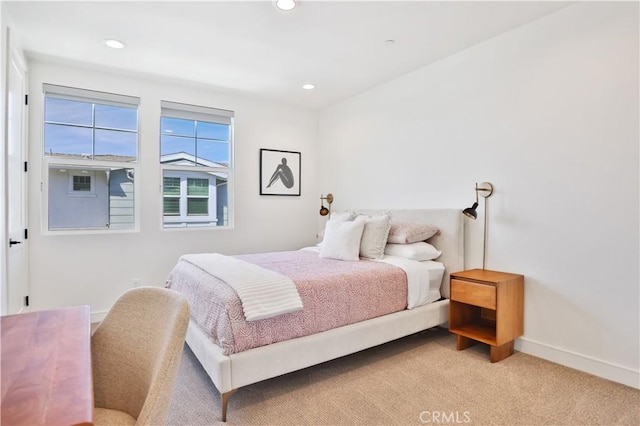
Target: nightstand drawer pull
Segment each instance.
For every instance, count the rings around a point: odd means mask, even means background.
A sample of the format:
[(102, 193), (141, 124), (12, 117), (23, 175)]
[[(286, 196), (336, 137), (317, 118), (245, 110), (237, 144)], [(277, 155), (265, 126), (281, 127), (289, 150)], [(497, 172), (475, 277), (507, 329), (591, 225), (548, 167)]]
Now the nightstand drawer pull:
[(451, 300), (491, 309), (496, 309), (496, 289), (494, 286), (453, 279), (451, 281)]

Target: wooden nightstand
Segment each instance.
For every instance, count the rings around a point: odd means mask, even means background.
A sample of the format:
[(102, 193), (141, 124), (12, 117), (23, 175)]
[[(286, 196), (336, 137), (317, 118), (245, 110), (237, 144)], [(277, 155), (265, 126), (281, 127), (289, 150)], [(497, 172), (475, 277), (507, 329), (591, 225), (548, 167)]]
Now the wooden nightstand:
[(492, 363), (499, 361), (513, 354), (514, 340), (523, 334), (524, 282), (524, 276), (515, 274), (479, 269), (474, 269), (450, 274), (450, 297), (449, 328), (450, 332), (457, 334), (457, 350), (463, 350), (479, 341), (491, 345), (490, 359)]

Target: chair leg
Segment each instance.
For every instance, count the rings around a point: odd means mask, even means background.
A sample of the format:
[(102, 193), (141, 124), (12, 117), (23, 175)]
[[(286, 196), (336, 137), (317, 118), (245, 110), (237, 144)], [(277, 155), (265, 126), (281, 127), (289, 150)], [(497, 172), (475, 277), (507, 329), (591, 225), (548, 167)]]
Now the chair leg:
[(222, 418), (222, 422), (226, 422), (228, 400), (231, 395), (237, 391), (237, 389), (233, 389), (229, 391), (224, 393), (221, 393), (221, 398)]

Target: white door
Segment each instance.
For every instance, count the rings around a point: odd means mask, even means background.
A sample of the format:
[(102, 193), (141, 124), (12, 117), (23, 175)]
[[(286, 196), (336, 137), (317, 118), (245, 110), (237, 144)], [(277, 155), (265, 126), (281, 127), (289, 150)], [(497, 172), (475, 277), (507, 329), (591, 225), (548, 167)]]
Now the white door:
[(12, 48), (9, 54), (7, 69), (7, 121), (6, 125), (7, 139), (7, 234), (9, 241), (3, 243), (10, 245), (7, 252), (7, 270), (6, 311), (2, 314), (14, 314), (24, 311), (26, 307), (25, 298), (29, 294), (27, 233), (26, 218), (26, 193), (27, 187), (26, 156), (26, 121), (26, 66)]

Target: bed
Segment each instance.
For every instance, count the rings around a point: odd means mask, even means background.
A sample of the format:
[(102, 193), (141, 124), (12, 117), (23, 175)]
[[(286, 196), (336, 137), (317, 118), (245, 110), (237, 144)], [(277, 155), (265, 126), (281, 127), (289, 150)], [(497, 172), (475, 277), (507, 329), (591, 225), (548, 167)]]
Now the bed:
[[(463, 225), (462, 216), (458, 209), (425, 209), (420, 210), (387, 210), (395, 220), (426, 224), (437, 227), (440, 232), (429, 239), (429, 243), (441, 250), (443, 254), (436, 259), (443, 267), (439, 300), (409, 309), (404, 309), (349, 324), (327, 329), (310, 335), (288, 338), (264, 346), (231, 348), (213, 338), (203, 330), (201, 317), (198, 321), (192, 316), (185, 340), (221, 394), (222, 421), (226, 421), (228, 398), (239, 388), (376, 346), (426, 329), (445, 324), (448, 320), (449, 294), (449, 273), (464, 269)], [(360, 212), (372, 215), (381, 214), (379, 210), (365, 210)], [(172, 285), (173, 270), (167, 283), (168, 288)], [(200, 317), (207, 315), (201, 312)]]

